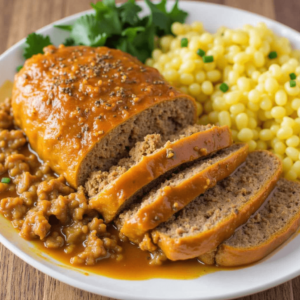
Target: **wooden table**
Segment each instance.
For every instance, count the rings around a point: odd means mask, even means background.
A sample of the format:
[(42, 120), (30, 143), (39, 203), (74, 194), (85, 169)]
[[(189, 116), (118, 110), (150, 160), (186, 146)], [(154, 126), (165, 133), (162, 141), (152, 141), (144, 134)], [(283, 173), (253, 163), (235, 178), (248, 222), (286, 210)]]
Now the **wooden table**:
[[(59, 300), (64, 299), (77, 300), (81, 299), (90, 300), (108, 300), (109, 298), (98, 296), (69, 286), (41, 273), (21, 260), (0, 244), (0, 300)], [(81, 11), (89, 9), (90, 0), (0, 0), (0, 53), (2, 53), (12, 45), (32, 32), (52, 22)], [(295, 29), (300, 30), (300, 0), (216, 0), (211, 2), (231, 6), (254, 12), (279, 21)], [(240, 298), (240, 300), (300, 300), (300, 277), (297, 278), (279, 286), (264, 292), (251, 296)]]

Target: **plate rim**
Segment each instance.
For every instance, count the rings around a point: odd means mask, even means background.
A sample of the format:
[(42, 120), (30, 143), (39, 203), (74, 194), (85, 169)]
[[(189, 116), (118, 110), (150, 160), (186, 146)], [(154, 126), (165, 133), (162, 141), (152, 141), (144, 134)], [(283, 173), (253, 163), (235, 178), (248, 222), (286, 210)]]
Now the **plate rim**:
[[(2, 235), (0, 230), (0, 243), (22, 260), (46, 275), (50, 276), (64, 283), (79, 289), (96, 294), (108, 297), (112, 297), (120, 299), (132, 299), (141, 300), (140, 296), (123, 292), (119, 292), (117, 290), (106, 289), (102, 287), (95, 288), (93, 285), (89, 285), (66, 275), (62, 274), (57, 271), (52, 269), (38, 260), (36, 260), (12, 243)], [(263, 291), (279, 285), (300, 275), (300, 266), (299, 269), (289, 274), (267, 283), (262, 283), (254, 288), (247, 288), (242, 291), (231, 291), (223, 296), (206, 296), (206, 300), (224, 300), (224, 296), (228, 299), (245, 296)], [(216, 7), (232, 11), (241, 12), (257, 18), (258, 17), (262, 19), (262, 21), (267, 21), (271, 24), (279, 26), (283, 29), (287, 30), (300, 37), (300, 33), (296, 30), (288, 26), (277, 21), (261, 15), (238, 8), (208, 2), (188, 1), (180, 1), (179, 6), (183, 9), (185, 9), (185, 5), (208, 6), (212, 7), (212, 9)], [(94, 10), (90, 9), (66, 17), (53, 22), (35, 31), (36, 33), (41, 33), (53, 27), (53, 25), (71, 22), (85, 14), (93, 12)], [(0, 55), (0, 62), (2, 61), (14, 51), (25, 44), (26, 39), (25, 37), (6, 50)], [(156, 296), (155, 300), (168, 300), (181, 299), (179, 298), (169, 297), (157, 298)], [(153, 297), (144, 296), (143, 300), (153, 300)], [(199, 299), (198, 297), (186, 298), (190, 300), (195, 300)], [(138, 3), (144, 8), (146, 3), (140, 2)], [(173, 1), (168, 1), (168, 6), (175, 2)], [(110, 278), (117, 281), (119, 279)], [(175, 280), (173, 279), (165, 279), (168, 280)]]

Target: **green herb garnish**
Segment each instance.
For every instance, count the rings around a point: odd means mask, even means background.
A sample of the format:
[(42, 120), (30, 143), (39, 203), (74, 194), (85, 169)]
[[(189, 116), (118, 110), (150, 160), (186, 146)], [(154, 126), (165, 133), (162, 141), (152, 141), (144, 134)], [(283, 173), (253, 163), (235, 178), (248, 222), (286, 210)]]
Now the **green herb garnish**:
[(188, 45), (188, 39), (186, 38), (182, 38), (181, 41), (181, 47), (187, 47)]
[(4, 177), (1, 179), (1, 183), (4, 183), (9, 184), (11, 181), (11, 179), (6, 177)]
[[(120, 6), (116, 6), (115, 0), (104, 0), (91, 5), (95, 12), (89, 15), (85, 15), (76, 20), (73, 25), (57, 25), (56, 28), (68, 31), (69, 35), (64, 44), (65, 46), (82, 45), (95, 47), (104, 46), (121, 50), (127, 52), (136, 57), (143, 62), (150, 57), (155, 45), (155, 36), (160, 37), (164, 35), (172, 34), (171, 29), (172, 22), (184, 22), (188, 14), (178, 8), (178, 0), (176, 0), (174, 5), (170, 12), (166, 8), (167, 0), (162, 0), (157, 5), (148, 0), (144, 0), (150, 9), (150, 13), (141, 19), (138, 14), (143, 10), (134, 0), (129, 0)], [(33, 33), (27, 37), (26, 44), (24, 51), (24, 56), (26, 59), (37, 53), (43, 53), (43, 48), (51, 43), (49, 36), (45, 37), (39, 34)]]
[(203, 62), (205, 63), (209, 63), (214, 61), (214, 57), (212, 56), (203, 56)]
[(197, 55), (201, 56), (202, 57), (205, 55), (205, 51), (199, 48), (197, 51)]
[(268, 54), (269, 59), (273, 59), (277, 58), (277, 52), (275, 51), (273, 51), (269, 53), (269, 56)]
[(291, 80), (290, 83), (290, 87), (293, 87), (291, 88), (296, 87), (296, 81), (295, 80)]
[(225, 93), (226, 92), (227, 92), (229, 88), (227, 84), (226, 83), (222, 83), (220, 86), (220, 90)]
[(295, 73), (290, 73), (289, 76), (291, 80), (295, 80), (297, 77)]

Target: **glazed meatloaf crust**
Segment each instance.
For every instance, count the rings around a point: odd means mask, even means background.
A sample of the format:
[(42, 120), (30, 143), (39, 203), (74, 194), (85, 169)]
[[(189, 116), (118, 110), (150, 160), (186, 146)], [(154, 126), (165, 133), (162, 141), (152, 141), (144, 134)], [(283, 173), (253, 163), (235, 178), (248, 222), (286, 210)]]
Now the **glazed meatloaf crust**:
[(225, 240), (229, 238), (239, 226), (245, 223), (254, 212), (259, 208), (275, 186), (281, 174), (282, 170), (281, 161), (274, 155), (267, 151), (255, 151), (249, 154), (244, 164), (239, 167), (232, 175), (223, 180), (190, 203), (182, 210), (175, 215), (168, 221), (158, 226), (152, 233), (153, 240), (162, 250), (170, 260), (183, 260), (199, 256), (213, 250)]
[(231, 267), (244, 265), (253, 263), (262, 259), (272, 252), (289, 238), (292, 234), (296, 232), (300, 224), (300, 201), (299, 197), (300, 191), (300, 183), (289, 181), (285, 179), (280, 179), (275, 188), (263, 206), (254, 216), (249, 219), (247, 223), (238, 229), (233, 236), (219, 246), (216, 250), (199, 258), (207, 264), (216, 264), (222, 266)]
[(154, 134), (146, 136), (143, 142), (138, 142), (133, 149), (131, 149), (129, 157), (120, 160), (117, 166), (113, 166), (108, 172), (103, 171), (93, 172), (85, 186), (89, 196), (91, 197), (89, 201), (90, 207), (99, 211), (107, 222), (111, 221), (125, 208), (148, 191), (166, 176), (173, 170), (183, 164), (189, 163), (202, 157), (231, 145), (233, 140), (229, 129), (226, 125), (222, 127), (207, 125), (208, 126), (192, 125), (185, 128), (178, 133), (170, 137), (168, 141), (163, 141), (163, 137), (158, 134)]
[(235, 144), (230, 147), (219, 151), (209, 156), (197, 161), (190, 166), (173, 175), (172, 177), (151, 190), (151, 192), (144, 197), (141, 202), (134, 204), (126, 211), (120, 215), (120, 232), (126, 236), (132, 241), (136, 243), (140, 243), (145, 233), (150, 230), (156, 227), (161, 223), (166, 221), (175, 213), (185, 207), (188, 203), (207, 190), (215, 186), (217, 182), (229, 176), (241, 164), (246, 160), (248, 152), (248, 144)]
[(107, 170), (121, 158), (128, 155), (128, 150), (138, 141), (142, 140), (147, 134), (158, 133), (164, 137), (169, 136), (190, 124), (194, 124), (196, 117), (196, 109), (195, 100), (170, 86), (163, 78), (156, 69), (146, 66), (130, 55), (121, 51), (109, 49), (105, 47), (93, 48), (85, 46), (63, 47), (48, 46), (44, 50), (45, 54), (38, 54), (27, 60), (21, 71), (16, 74), (12, 98), (12, 106), (16, 124), (24, 130), (31, 146), (44, 161), (48, 161), (52, 169), (59, 174), (63, 174), (67, 180), (74, 188), (84, 183), (90, 173), (95, 169)]

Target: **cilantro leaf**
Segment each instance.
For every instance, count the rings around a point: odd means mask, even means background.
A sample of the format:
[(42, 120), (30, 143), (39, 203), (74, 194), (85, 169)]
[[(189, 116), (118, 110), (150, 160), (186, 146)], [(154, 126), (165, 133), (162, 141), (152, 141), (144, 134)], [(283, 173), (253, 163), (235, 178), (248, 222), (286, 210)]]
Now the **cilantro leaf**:
[(164, 33), (169, 34), (170, 32), (170, 20), (168, 17), (165, 6), (166, 6), (166, 0), (162, 0), (159, 4), (154, 4), (149, 0), (145, 0), (145, 1), (150, 9), (151, 10), (152, 18), (154, 25), (158, 27), (162, 32), (160, 35), (163, 35)]
[(184, 23), (188, 15), (189, 14), (185, 11), (181, 10), (178, 8), (178, 4), (179, 0), (176, 0), (176, 1), (169, 15), (171, 19), (171, 23), (177, 22)]
[(73, 27), (72, 25), (54, 25), (54, 27), (60, 29), (68, 31), (71, 31)]
[(128, 27), (127, 29), (123, 30), (121, 35), (127, 37), (128, 39), (128, 41), (133, 42), (135, 37), (136, 37), (139, 32), (144, 32), (145, 30), (145, 28), (140, 26), (141, 27)]
[(66, 38), (63, 44), (66, 46), (71, 46), (75, 45), (75, 42), (73, 38), (69, 37), (67, 38)]
[(170, 12), (167, 12), (166, 5), (167, 1), (165, 0), (161, 0), (161, 2), (157, 4), (153, 4), (150, 0), (145, 0), (145, 1), (150, 9), (154, 25), (158, 28), (156, 30), (156, 35), (161, 36), (165, 35), (172, 34), (171, 29), (171, 25), (175, 22), (179, 22), (183, 23), (185, 20), (188, 14), (184, 11), (179, 9), (178, 6), (178, 0), (176, 0), (175, 4)]
[(49, 36), (44, 36), (40, 34), (32, 33), (28, 35), (26, 39), (26, 44), (23, 55), (25, 59), (27, 59), (38, 53), (43, 53), (43, 48), (47, 46), (52, 44), (50, 40)]
[(76, 20), (73, 26), (71, 31), (70, 36), (73, 40), (75, 44), (80, 45), (85, 45), (95, 47), (99, 46), (103, 46), (105, 43), (107, 38), (107, 34), (103, 32), (101, 32), (100, 22), (92, 15), (85, 15)]
[(136, 25), (140, 20), (138, 13), (142, 11), (141, 7), (136, 4), (135, 1), (136, 0), (129, 0), (119, 7), (120, 17), (123, 24), (127, 24), (127, 23), (132, 26)]
[(122, 30), (122, 25), (119, 16), (118, 10), (115, 4), (115, 0), (105, 0), (102, 2), (98, 2), (95, 4), (92, 3), (91, 5), (94, 9), (96, 13), (95, 15), (95, 19), (99, 22), (100, 30), (103, 34), (104, 31), (107, 35), (120, 34), (121, 34)]
[(17, 65), (16, 71), (19, 72), (23, 67), (23, 65), (19, 65), (18, 67)]

